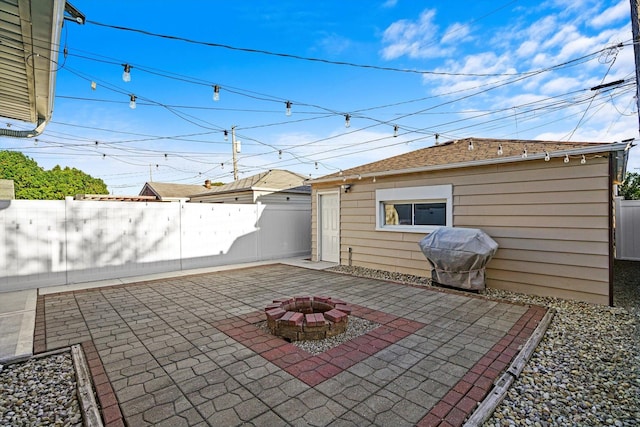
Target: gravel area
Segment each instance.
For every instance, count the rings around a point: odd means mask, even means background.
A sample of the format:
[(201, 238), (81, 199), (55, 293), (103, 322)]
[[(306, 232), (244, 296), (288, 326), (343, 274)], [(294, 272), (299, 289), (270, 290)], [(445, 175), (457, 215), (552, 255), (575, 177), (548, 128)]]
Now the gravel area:
[(82, 426), (82, 416), (76, 394), (76, 381), (72, 358), (70, 353), (66, 352), (58, 354), (33, 358), (28, 361), (0, 366), (0, 426), (33, 426), (40, 425), (63, 426)]
[[(492, 289), (482, 292), (487, 297), (549, 307), (555, 309), (555, 315), (545, 335), (520, 376), (510, 388), (507, 395), (484, 426), (491, 427), (518, 425), (527, 426), (633, 426), (640, 425), (640, 262), (615, 261), (614, 308), (552, 298), (545, 298)], [(340, 266), (333, 270), (365, 277), (380, 278), (409, 284), (430, 285), (430, 279), (375, 270)]]

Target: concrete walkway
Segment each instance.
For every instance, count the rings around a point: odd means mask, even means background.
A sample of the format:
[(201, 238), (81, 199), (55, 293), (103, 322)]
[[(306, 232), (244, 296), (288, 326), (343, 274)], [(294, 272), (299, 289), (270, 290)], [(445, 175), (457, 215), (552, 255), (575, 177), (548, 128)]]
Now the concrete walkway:
[[(202, 425), (254, 425), (258, 426), (323, 425), (460, 426), (490, 391), (499, 374), (511, 363), (546, 312), (542, 308), (517, 305), (423, 287), (416, 287), (281, 264), (271, 264), (135, 283), (89, 289), (42, 292), (37, 302), (34, 348), (38, 352), (80, 343), (85, 351), (106, 425)], [(380, 323), (379, 327), (353, 340), (315, 356), (265, 332), (258, 324), (264, 320), (264, 307), (274, 299), (301, 295), (326, 295), (346, 301), (353, 306), (352, 315)]]

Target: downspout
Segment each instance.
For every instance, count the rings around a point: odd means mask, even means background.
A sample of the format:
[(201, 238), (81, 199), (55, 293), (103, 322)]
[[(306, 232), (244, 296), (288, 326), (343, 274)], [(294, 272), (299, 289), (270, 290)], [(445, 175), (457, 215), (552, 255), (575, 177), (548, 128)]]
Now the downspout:
[(613, 192), (614, 185), (615, 165), (614, 158), (617, 154), (613, 152), (608, 155), (609, 165), (608, 183), (609, 211), (609, 306), (614, 307), (614, 240), (615, 236), (614, 227), (614, 190)]
[(42, 133), (49, 120), (41, 117), (39, 117), (37, 126), (32, 130), (23, 130), (19, 131), (10, 129), (0, 128), (0, 136), (3, 136), (17, 138), (30, 138), (38, 136)]

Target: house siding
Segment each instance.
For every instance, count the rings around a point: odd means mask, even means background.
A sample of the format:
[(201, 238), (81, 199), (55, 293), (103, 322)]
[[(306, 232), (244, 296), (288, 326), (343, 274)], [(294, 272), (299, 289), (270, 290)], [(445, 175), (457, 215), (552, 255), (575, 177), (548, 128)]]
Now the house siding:
[[(609, 304), (609, 217), (608, 158), (593, 158), (583, 165), (576, 161), (566, 164), (559, 159), (549, 162), (538, 160), (379, 178), (375, 184), (370, 179), (353, 181), (350, 193), (340, 192), (341, 248), (341, 264), (348, 264), (351, 247), (351, 265), (429, 277), (428, 264), (417, 244), (425, 233), (375, 231), (375, 189), (453, 184), (453, 225), (457, 227), (480, 228), (489, 234), (499, 245), (499, 250), (487, 266), (487, 286), (531, 294), (576, 299), (594, 303)], [(312, 223), (312, 253), (316, 260), (317, 221), (314, 205)], [(338, 187), (338, 185), (315, 184), (313, 201), (318, 190)]]

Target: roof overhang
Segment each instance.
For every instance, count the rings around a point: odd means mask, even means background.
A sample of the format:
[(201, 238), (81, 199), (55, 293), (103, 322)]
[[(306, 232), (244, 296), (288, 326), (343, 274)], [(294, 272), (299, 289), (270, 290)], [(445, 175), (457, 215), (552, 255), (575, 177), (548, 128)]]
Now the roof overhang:
[(64, 19), (65, 7), (78, 23), (84, 23), (84, 18), (72, 5), (67, 5), (65, 0), (40, 1), (36, 0), (1, 0), (0, 5), (0, 116), (13, 120), (32, 123), (36, 126), (33, 130), (20, 131), (9, 129), (0, 129), (0, 135), (14, 137), (34, 137), (41, 133), (52, 116), (55, 91), (56, 74), (59, 67), (58, 60), (60, 34)]
[[(346, 181), (353, 181), (365, 178), (379, 178), (387, 176), (391, 176), (427, 172), (452, 169), (483, 166), (508, 163), (529, 161), (546, 158), (544, 153), (529, 154), (525, 159), (520, 156), (514, 156), (486, 159), (454, 163), (443, 164), (412, 168), (383, 171), (358, 174), (346, 174), (305, 181), (308, 185)], [(624, 141), (615, 143), (596, 145), (565, 150), (554, 151), (549, 153), (551, 158), (555, 158), (568, 156), (585, 155), (609, 152), (624, 152), (623, 156), (625, 160), (628, 154), (628, 150), (633, 146), (631, 141)], [(626, 168), (626, 161), (623, 161), (624, 168)]]

